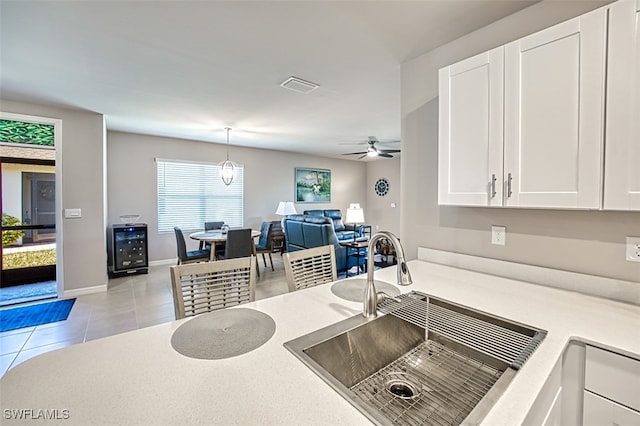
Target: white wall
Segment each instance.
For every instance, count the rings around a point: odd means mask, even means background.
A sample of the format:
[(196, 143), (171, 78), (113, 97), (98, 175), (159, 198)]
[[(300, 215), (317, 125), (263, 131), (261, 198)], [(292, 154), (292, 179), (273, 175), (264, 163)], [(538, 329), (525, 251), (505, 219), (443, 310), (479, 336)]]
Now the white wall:
[[(399, 236), (400, 234), (400, 216), (401, 209), (400, 198), (401, 192), (400, 169), (401, 162), (400, 158), (396, 157), (392, 159), (383, 159), (367, 162), (366, 203), (365, 218), (367, 224), (372, 226), (372, 232), (374, 233), (378, 230), (387, 230)], [(390, 183), (388, 193), (384, 196), (377, 195), (375, 191), (375, 183), (382, 177), (386, 178)]]
[[(150, 261), (170, 259), (177, 257), (174, 233), (157, 233), (156, 165), (154, 158), (218, 162), (226, 158), (226, 146), (221, 144), (109, 131), (107, 135), (108, 223), (118, 223), (120, 214), (141, 214), (140, 221), (148, 224), (149, 256)], [(279, 201), (294, 201), (294, 167), (307, 167), (327, 169), (332, 170), (332, 203), (295, 204), (299, 213), (306, 209), (340, 208), (344, 215), (350, 202), (359, 201), (365, 205), (366, 163), (276, 151), (238, 147), (232, 145), (230, 149), (230, 159), (245, 166), (245, 221), (244, 225), (258, 230), (261, 222), (281, 219), (275, 212)], [(189, 249), (196, 248), (196, 241), (188, 241)]]
[(86, 288), (104, 286), (107, 282), (106, 257), (106, 245), (104, 215), (105, 210), (103, 177), (104, 161), (103, 149), (104, 143), (104, 119), (102, 115), (88, 111), (73, 110), (4, 100), (0, 100), (2, 112), (49, 118), (62, 120), (62, 141), (55, 146), (61, 160), (56, 162), (56, 192), (62, 194), (62, 199), (56, 198), (56, 212), (60, 219), (65, 208), (82, 208), (82, 218), (57, 220), (57, 249), (61, 254), (64, 263), (58, 266), (58, 271), (63, 274), (59, 279), (64, 286), (64, 290), (68, 295)]
[[(420, 246), (571, 271), (640, 282), (640, 264), (625, 261), (625, 236), (640, 236), (640, 212), (569, 211), (441, 207), (437, 205), (438, 87), (438, 69), (449, 64), (513, 40), (598, 7), (601, 3), (590, 1), (542, 2), (402, 65), (402, 182), (402, 235), (408, 257), (415, 258)], [(490, 225), (503, 225), (507, 227), (506, 246), (490, 245)]]

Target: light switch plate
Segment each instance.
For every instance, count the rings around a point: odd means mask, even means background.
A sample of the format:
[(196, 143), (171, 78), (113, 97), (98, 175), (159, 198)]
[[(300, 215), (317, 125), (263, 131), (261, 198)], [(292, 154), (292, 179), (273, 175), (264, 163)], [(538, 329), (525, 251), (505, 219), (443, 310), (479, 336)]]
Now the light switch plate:
[(67, 218), (81, 218), (82, 216), (81, 209), (79, 208), (75, 208), (73, 209), (65, 209), (64, 212), (64, 217)]
[(626, 237), (626, 260), (633, 262), (640, 262), (640, 237)]

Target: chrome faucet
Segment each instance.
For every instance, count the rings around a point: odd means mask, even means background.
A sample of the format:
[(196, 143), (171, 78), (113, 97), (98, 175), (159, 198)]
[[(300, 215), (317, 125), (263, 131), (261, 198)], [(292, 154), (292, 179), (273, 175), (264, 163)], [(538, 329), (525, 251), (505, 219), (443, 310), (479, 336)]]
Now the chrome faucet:
[(376, 242), (383, 238), (388, 239), (395, 248), (397, 260), (397, 284), (404, 286), (412, 284), (412, 279), (405, 260), (404, 250), (399, 240), (393, 233), (386, 231), (380, 231), (372, 236), (368, 245), (367, 272), (367, 281), (365, 287), (363, 301), (363, 316), (367, 318), (375, 318), (377, 315), (377, 304), (390, 296), (383, 292), (376, 292), (374, 281), (374, 251)]

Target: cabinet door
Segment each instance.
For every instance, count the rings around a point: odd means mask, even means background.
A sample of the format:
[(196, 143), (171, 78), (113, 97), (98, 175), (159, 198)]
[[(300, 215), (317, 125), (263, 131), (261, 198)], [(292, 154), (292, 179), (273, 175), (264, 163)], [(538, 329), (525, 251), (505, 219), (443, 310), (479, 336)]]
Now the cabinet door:
[(473, 57), (439, 70), (439, 183), (438, 200), (439, 204), (482, 206), (502, 206), (503, 122), (503, 48), (501, 47)]
[(606, 10), (600, 9), (505, 45), (505, 179), (506, 183), (505, 206), (520, 207), (598, 209), (601, 205), (605, 72)]
[(609, 24), (607, 99), (606, 153), (605, 158), (604, 208), (615, 210), (640, 210), (640, 146), (640, 13), (638, 9), (640, 2), (626, 0), (613, 3), (610, 8)]
[(584, 391), (583, 426), (640, 426), (640, 412), (635, 411), (588, 391)]

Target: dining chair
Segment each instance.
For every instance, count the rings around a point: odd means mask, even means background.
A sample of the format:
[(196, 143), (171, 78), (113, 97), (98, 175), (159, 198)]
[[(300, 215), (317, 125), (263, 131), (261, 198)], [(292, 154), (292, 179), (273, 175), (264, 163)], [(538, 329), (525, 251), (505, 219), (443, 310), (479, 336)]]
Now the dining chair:
[(249, 257), (202, 263), (174, 266), (170, 267), (175, 317), (179, 319), (254, 301), (255, 297), (256, 265), (255, 257)]
[(256, 254), (262, 254), (265, 270), (267, 266), (265, 254), (269, 255), (272, 271), (274, 271), (272, 256), (272, 241), (271, 237), (272, 229), (272, 222), (263, 222), (261, 226), (261, 232), (258, 243), (256, 245)]
[(284, 266), (288, 287), (290, 292), (330, 282), (337, 281), (337, 272), (334, 248), (332, 244), (324, 246), (284, 253)]
[(186, 244), (182, 230), (178, 227), (174, 227), (174, 230), (176, 239), (178, 260), (177, 265), (198, 262), (202, 262), (210, 260), (210, 250), (202, 249), (187, 251)]
[(277, 220), (271, 222), (272, 226), (271, 231), (271, 244), (272, 252), (275, 253), (277, 252), (281, 254), (284, 253), (285, 243), (285, 237), (282, 229), (282, 225), (281, 221)]
[(211, 222), (204, 222), (204, 230), (207, 231), (212, 230), (221, 229), (224, 224), (224, 221), (215, 221)]
[[(231, 229), (227, 231), (224, 254), (218, 257), (220, 259), (231, 259), (251, 256), (255, 254), (253, 240), (251, 236), (251, 228), (244, 228), (242, 229)], [(260, 272), (258, 268), (256, 271), (258, 277), (260, 277)], [(257, 265), (257, 258), (256, 263)]]
[[(204, 231), (216, 230), (221, 229), (224, 224), (224, 221), (213, 221), (211, 222), (204, 222)], [(200, 241), (200, 249), (206, 248), (210, 248), (211, 244), (208, 242)], [(216, 244), (216, 251), (221, 253), (224, 249), (224, 244)]]
[(230, 259), (243, 257), (247, 257), (253, 255), (253, 243), (251, 237), (251, 229), (247, 228), (241, 229), (231, 229), (227, 232), (225, 252), (223, 258), (226, 259)]

